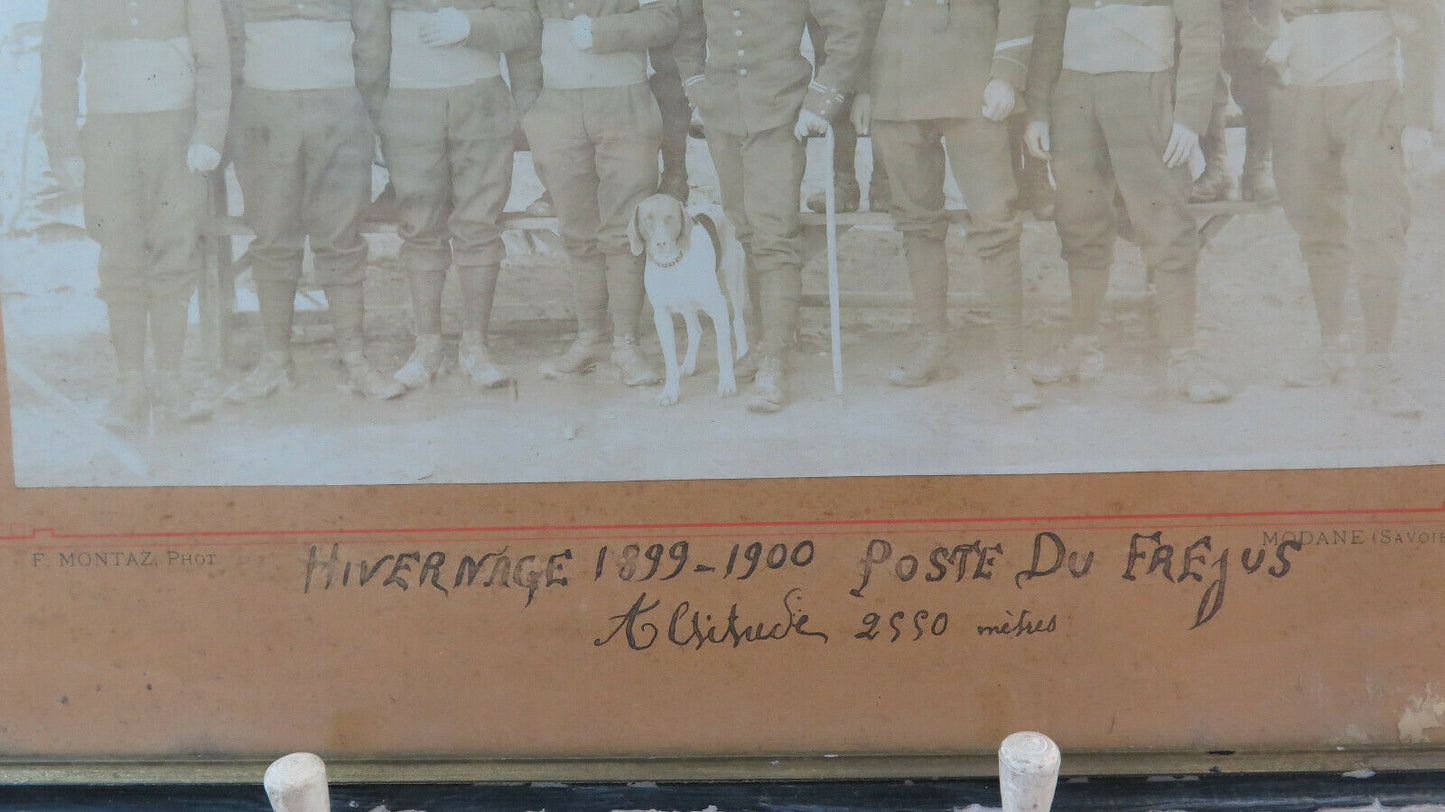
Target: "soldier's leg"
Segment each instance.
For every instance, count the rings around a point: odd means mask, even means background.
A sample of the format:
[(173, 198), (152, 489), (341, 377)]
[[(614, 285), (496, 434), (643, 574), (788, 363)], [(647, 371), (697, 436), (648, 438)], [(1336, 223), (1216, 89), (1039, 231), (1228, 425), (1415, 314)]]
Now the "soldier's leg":
[(142, 427), (149, 415), (149, 398), (143, 374), (147, 319), (147, 269), (150, 259), (146, 246), (147, 229), (144, 215), (151, 198), (136, 158), (144, 146), (146, 134), (139, 132), (130, 117), (96, 115), (87, 120), (82, 133), (82, 150), (86, 168), (82, 194), (87, 231), (100, 246), (98, 272), (100, 280), (99, 295), (107, 306), (109, 332), (119, 375), (119, 389), (106, 405), (101, 424), (123, 431)]
[(511, 381), (511, 373), (493, 363), (487, 343), (494, 296), (504, 252), (500, 219), (510, 193), (513, 167), (511, 135), (513, 118), (509, 91), (501, 80), (487, 80), (482, 86), (452, 92), (449, 150), (455, 207), (449, 223), (463, 299), (459, 367), (477, 384), (488, 388)]
[(594, 97), (594, 105), (588, 109), (589, 129), (596, 144), (596, 165), (599, 178), (597, 201), (599, 214), (598, 245), (605, 258), (609, 308), (614, 330), (612, 359), (627, 385), (649, 385), (661, 382), (661, 376), (639, 348), (639, 325), (644, 297), (643, 274), (645, 259), (632, 253), (627, 231), (638, 204), (657, 190), (657, 153), (663, 123), (649, 87), (641, 84), (626, 88), (601, 89)]
[[(851, 121), (851, 95), (834, 118), (832, 123), (835, 139), (833, 177), (835, 185), (837, 211), (846, 213), (857, 211), (861, 198), (861, 191), (856, 168), (856, 152), (858, 141), (858, 134)], [(826, 54), (826, 33), (816, 20), (810, 16), (806, 27), (816, 62)], [(816, 192), (807, 197), (806, 204), (813, 212), (824, 212), (826, 205), (824, 192)]]
[(1218, 402), (1232, 396), (1228, 386), (1205, 370), (1195, 348), (1196, 271), (1201, 245), (1196, 223), (1187, 206), (1191, 178), (1187, 165), (1170, 169), (1162, 160), (1173, 125), (1172, 78), (1165, 71), (1157, 74), (1114, 74), (1106, 80), (1111, 92), (1099, 96), (1100, 119), (1121, 195), (1146, 264), (1152, 274), (1164, 345), (1169, 352), (1168, 387), (1195, 402)]
[(886, 379), (896, 386), (913, 387), (925, 385), (940, 373), (947, 362), (949, 325), (947, 315), (948, 273), (946, 254), (947, 221), (943, 188), (945, 161), (938, 128), (927, 122), (878, 120), (873, 122), (872, 135), (879, 149), (894, 170), (892, 177), (892, 211), (896, 227), (902, 234), (915, 315), (923, 332), (918, 348), (887, 374)]
[(1006, 391), (1013, 409), (1030, 409), (1041, 405), (1038, 395), (1024, 368), (1022, 307), (1023, 289), (1020, 249), (1022, 218), (1017, 209), (1017, 189), (1009, 157), (1009, 132), (1007, 124), (979, 118), (950, 121), (943, 132), (955, 178), (968, 205), (970, 216), (968, 244), (981, 260), (984, 282), (994, 324), (996, 345), (1003, 364)]
[(1246, 151), (1240, 185), (1241, 199), (1263, 203), (1273, 202), (1278, 196), (1272, 171), (1271, 148), (1272, 134), (1271, 95), (1275, 82), (1273, 69), (1264, 64), (1264, 53), (1255, 48), (1230, 48), (1223, 52), (1225, 68), (1230, 74), (1233, 97), (1241, 109), (1245, 127)]
[(1028, 118), (1023, 115), (1013, 115), (1007, 121), (1009, 130), (1010, 160), (1018, 193), (1017, 208), (1020, 212), (1041, 220), (1053, 219), (1053, 190), (1050, 184), (1048, 162), (1037, 159), (1029, 153), (1022, 141)]
[(1226, 112), (1230, 94), (1230, 86), (1227, 75), (1221, 70), (1217, 74), (1213, 109), (1208, 127), (1205, 132), (1200, 134), (1200, 147), (1205, 159), (1205, 169), (1198, 179), (1193, 182), (1188, 200), (1195, 203), (1214, 202), (1230, 199), (1235, 189), (1235, 180), (1229, 168), (1226, 132), (1227, 117)]
[(303, 215), (315, 261), (316, 274), (327, 298), (338, 352), (355, 392), (372, 399), (389, 399), (403, 395), (407, 388), (399, 382), (378, 372), (368, 361), (365, 350), (363, 285), (366, 273), (369, 246), (361, 232), (362, 215), (370, 200), (373, 141), (370, 121), (359, 94), (351, 91), (314, 92), (306, 114), (310, 122), (305, 143), (305, 208)]
[(148, 308), (156, 371), (152, 386), (152, 400), (158, 419), (187, 421), (202, 419), (211, 415), (211, 405), (196, 396), (184, 383), (181, 372), (189, 307), (202, 261), (201, 232), (209, 215), (206, 177), (190, 172), (186, 164), (193, 115), (187, 112), (150, 114), (145, 126), (148, 136), (144, 166), (146, 176), (154, 188), (148, 235), (152, 256), (151, 274), (148, 281)]
[(1068, 267), (1072, 313), (1070, 337), (1054, 356), (1029, 367), (1032, 378), (1039, 383), (1052, 383), (1066, 378), (1095, 379), (1102, 374), (1104, 361), (1098, 337), (1117, 234), (1113, 169), (1096, 113), (1098, 78), (1065, 70), (1054, 89), (1051, 113), (1052, 170), (1056, 180), (1055, 223), (1062, 245), (1061, 255)]
[(236, 403), (262, 398), (294, 384), (290, 348), (296, 290), (301, 271), (305, 240), (303, 221), (304, 185), (301, 150), (302, 130), (300, 94), (264, 91), (246, 88), (239, 99), (235, 139), (238, 147), (235, 164), (244, 199), (244, 219), (256, 235), (249, 247), (260, 312), (263, 356), (248, 376), (227, 391), (224, 397)]
[(1349, 282), (1349, 225), (1346, 200), (1347, 188), (1336, 149), (1332, 143), (1330, 115), (1324, 88), (1289, 87), (1281, 90), (1275, 123), (1275, 174), (1285, 214), (1299, 238), (1300, 252), (1307, 265), (1321, 337), (1320, 344), (1302, 368), (1288, 371), (1285, 383), (1296, 386), (1316, 386), (1334, 382), (1353, 365), (1353, 355), (1345, 328), (1345, 303)]
[(1397, 378), (1390, 358), (1407, 259), (1405, 237), (1411, 218), (1411, 200), (1400, 142), (1403, 118), (1400, 93), (1389, 81), (1335, 89), (1347, 106), (1338, 116), (1345, 141), (1343, 168), (1350, 194), (1350, 233), (1353, 264), (1358, 273), (1358, 285), (1365, 332), (1365, 380), (1371, 403), (1378, 411), (1399, 416), (1419, 416), (1422, 409), (1405, 382)]
[[(744, 204), (744, 167), (742, 152), (748, 137), (725, 134), (712, 127), (706, 133), (708, 149), (718, 179), (720, 196), (725, 215), (734, 227), (739, 241), (744, 249), (750, 301), (743, 303), (745, 323), (749, 336), (758, 336), (760, 319), (759, 302), (760, 288), (753, 259), (752, 230)], [(753, 342), (745, 356), (734, 363), (735, 378), (740, 381), (750, 380), (756, 372), (759, 355), (757, 344)]]
[(685, 203), (689, 195), (688, 176), (686, 161), (688, 130), (691, 119), (691, 109), (681, 83), (681, 78), (670, 47), (650, 49), (649, 56), (654, 73), (648, 80), (661, 114), (661, 146), (662, 171), (658, 190)]
[(392, 89), (386, 100), (379, 125), (396, 205), (402, 243), (397, 261), (406, 275), (412, 302), (412, 318), (416, 341), (413, 353), (393, 377), (409, 389), (428, 385), (435, 377), (441, 364), (442, 296), (446, 271), (453, 261), (447, 223), (452, 210), (452, 179), (448, 159), (447, 124), (448, 102), (446, 90)]
[(598, 180), (593, 143), (584, 126), (581, 91), (546, 89), (523, 118), (536, 170), (548, 192), (559, 217), (559, 232), (569, 259), (569, 272), (578, 331), (575, 341), (564, 354), (543, 364), (541, 373), (549, 377), (580, 372), (607, 358), (610, 345), (606, 332), (608, 294), (605, 261), (596, 240), (600, 219), (598, 208)]
[(793, 137), (790, 125), (759, 133), (743, 146), (743, 197), (752, 234), (752, 261), (757, 270), (762, 327), (759, 370), (747, 406), (752, 412), (767, 413), (779, 411), (787, 401), (786, 352), (791, 348), (796, 331), (801, 297), (801, 274), (799, 196), (806, 158), (804, 145)]

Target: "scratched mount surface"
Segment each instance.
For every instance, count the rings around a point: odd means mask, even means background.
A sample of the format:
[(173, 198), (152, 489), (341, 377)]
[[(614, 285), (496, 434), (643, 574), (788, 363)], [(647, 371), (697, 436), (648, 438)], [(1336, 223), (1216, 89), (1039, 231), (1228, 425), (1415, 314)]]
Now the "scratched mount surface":
[(6, 540), (0, 570), (12, 652), (39, 652), (0, 663), (0, 687), (10, 709), (0, 721), (0, 754), (16, 757), (264, 756), (304, 748), (334, 756), (613, 757), (987, 752), (1014, 729), (1045, 729), (1068, 751), (1122, 749), (1343, 748), (1439, 744), (1445, 653), (1436, 580), (1445, 560), (1445, 515), (1437, 509), (1312, 515), (1179, 515), (684, 525), (277, 531), (114, 535), (35, 532)]

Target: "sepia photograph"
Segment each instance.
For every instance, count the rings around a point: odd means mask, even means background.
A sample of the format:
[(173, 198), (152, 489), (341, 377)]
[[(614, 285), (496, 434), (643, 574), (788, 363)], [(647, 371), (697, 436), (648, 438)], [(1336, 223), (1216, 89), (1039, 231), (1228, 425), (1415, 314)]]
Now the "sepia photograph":
[(1440, 0), (1166, 0), (1162, 2), (825, 0), (8, 0), (0, 10), (0, 285), (15, 485), (28, 487), (424, 484), (1346, 468), (1445, 464), (1445, 141), (1432, 134), (1445, 113)]

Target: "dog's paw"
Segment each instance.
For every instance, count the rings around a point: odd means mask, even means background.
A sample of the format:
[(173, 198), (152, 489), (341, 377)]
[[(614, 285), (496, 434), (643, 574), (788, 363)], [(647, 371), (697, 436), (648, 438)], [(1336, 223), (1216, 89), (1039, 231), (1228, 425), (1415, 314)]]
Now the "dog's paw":
[(719, 397), (729, 397), (735, 395), (738, 390), (737, 384), (735, 378), (720, 378), (717, 389)]
[(679, 390), (674, 387), (665, 387), (656, 397), (655, 402), (660, 406), (670, 406), (679, 403)]

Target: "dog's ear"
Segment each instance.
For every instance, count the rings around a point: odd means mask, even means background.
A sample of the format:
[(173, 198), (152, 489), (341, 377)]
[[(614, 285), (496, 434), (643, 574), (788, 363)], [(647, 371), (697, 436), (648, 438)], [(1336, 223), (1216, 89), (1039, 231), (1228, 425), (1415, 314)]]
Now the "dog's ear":
[(641, 233), (640, 226), (640, 214), (642, 205), (640, 202), (629, 222), (627, 232), (631, 250), (634, 256), (642, 256), (646, 250), (646, 243)]
[(677, 241), (681, 254), (685, 255), (689, 253), (691, 236), (695, 223), (694, 219), (683, 203), (677, 201), (677, 205), (680, 215), (681, 226)]

